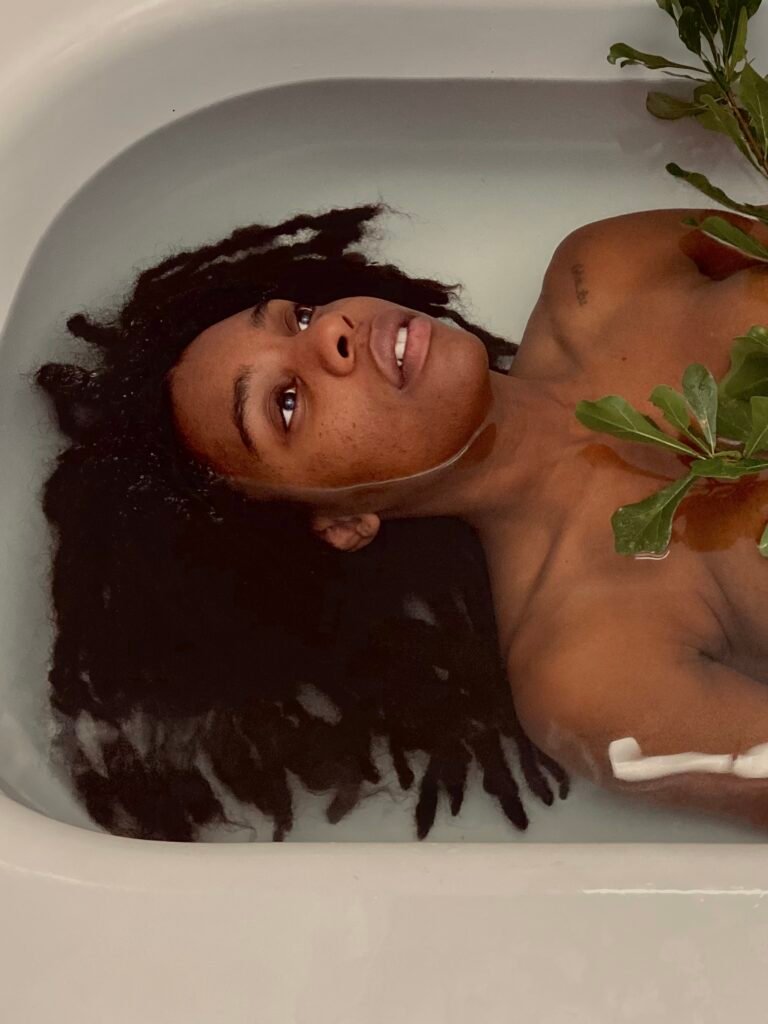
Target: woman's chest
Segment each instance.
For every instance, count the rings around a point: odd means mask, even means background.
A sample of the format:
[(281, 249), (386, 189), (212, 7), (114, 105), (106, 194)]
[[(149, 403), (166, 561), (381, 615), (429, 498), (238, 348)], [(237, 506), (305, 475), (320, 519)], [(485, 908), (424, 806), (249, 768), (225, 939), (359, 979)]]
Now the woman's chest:
[(699, 482), (677, 510), (668, 552), (663, 559), (628, 558), (615, 553), (611, 517), (618, 507), (642, 500), (688, 472), (688, 461), (651, 446), (623, 442), (573, 426), (577, 402), (619, 394), (671, 434), (676, 433), (649, 399), (654, 388), (663, 383), (680, 390), (683, 373), (691, 363), (703, 363), (718, 380), (728, 371), (733, 341), (755, 324), (768, 324), (768, 274), (761, 268), (741, 271), (724, 280), (663, 281), (593, 309), (590, 318), (565, 317), (542, 295), (528, 325), (513, 374), (556, 383), (565, 409), (575, 412), (562, 431), (569, 457), (545, 487), (532, 486), (525, 513), (516, 523), (500, 568), (493, 572), (501, 633), (511, 640), (517, 626), (544, 633), (555, 628), (559, 608), (603, 593), (610, 602), (655, 609), (654, 622), (663, 622), (665, 608), (675, 623), (690, 623), (691, 635), (768, 679), (768, 607), (768, 560), (760, 555), (756, 545), (768, 520), (768, 479), (750, 477), (734, 484)]
[[(516, 643), (530, 649), (556, 641), (563, 622), (568, 621), (572, 630), (580, 609), (593, 609), (602, 602), (607, 618), (627, 629), (646, 630), (649, 644), (663, 638), (700, 649), (768, 682), (768, 560), (760, 555), (757, 543), (768, 520), (768, 480), (748, 478), (735, 484), (700, 483), (682, 503), (673, 521), (671, 542), (663, 557), (632, 557), (616, 554), (611, 518), (619, 506), (644, 499), (662, 487), (685, 469), (674, 472), (675, 460), (640, 447), (628, 457), (620, 442), (603, 444), (596, 438), (569, 462), (569, 471), (555, 476), (544, 489), (530, 488), (530, 499), (503, 542), (488, 554), (500, 637), (506, 652)], [(616, 617), (616, 610), (624, 607), (628, 614)]]

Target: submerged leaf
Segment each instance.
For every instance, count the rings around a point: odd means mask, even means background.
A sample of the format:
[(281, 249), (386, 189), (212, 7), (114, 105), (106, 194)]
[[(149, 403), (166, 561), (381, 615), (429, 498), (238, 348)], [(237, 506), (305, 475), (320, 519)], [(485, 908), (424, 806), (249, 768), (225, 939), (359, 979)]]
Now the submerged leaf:
[(758, 219), (768, 224), (768, 205), (755, 205), (747, 203), (740, 203), (732, 199), (721, 189), (710, 182), (706, 176), (698, 172), (693, 172), (682, 169), (676, 164), (672, 162), (666, 165), (666, 170), (673, 176), (684, 180), (701, 192), (718, 203), (733, 210)]
[(768, 450), (768, 397), (758, 396), (752, 396), (750, 401), (751, 419), (751, 430), (744, 449), (744, 454), (748, 457), (756, 452)]
[(617, 553), (630, 555), (645, 554), (663, 554), (670, 541), (673, 517), (682, 500), (695, 482), (695, 477), (689, 474), (640, 502), (619, 508), (613, 515), (611, 520), (614, 534), (615, 549)]
[(620, 439), (658, 445), (688, 455), (697, 455), (694, 450), (666, 434), (648, 417), (643, 415), (621, 396), (609, 395), (597, 401), (582, 401), (578, 403), (575, 414), (578, 420), (585, 426), (597, 432), (607, 433)]
[(714, 454), (716, 433), (718, 398), (717, 383), (709, 370), (701, 364), (691, 364), (686, 369), (683, 376), (683, 389), (685, 397), (694, 415), (698, 421), (710, 452)]
[(758, 543), (758, 549), (760, 554), (764, 557), (768, 558), (768, 526), (767, 524)]

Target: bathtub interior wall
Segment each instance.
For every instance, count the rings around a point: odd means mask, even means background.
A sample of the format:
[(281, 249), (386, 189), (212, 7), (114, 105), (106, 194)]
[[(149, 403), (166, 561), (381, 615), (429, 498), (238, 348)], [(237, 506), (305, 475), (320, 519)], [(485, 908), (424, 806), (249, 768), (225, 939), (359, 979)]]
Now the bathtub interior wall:
[[(511, 339), (520, 339), (553, 249), (568, 232), (586, 222), (627, 211), (670, 206), (702, 206), (699, 195), (664, 174), (664, 163), (673, 159), (709, 174), (730, 191), (756, 200), (755, 186), (725, 143), (692, 125), (655, 122), (644, 110), (645, 84), (639, 82), (451, 81), (338, 80), (267, 89), (198, 111), (142, 139), (92, 176), (60, 212), (39, 243), (14, 300), (0, 347), (0, 528), (4, 568), (0, 588), (0, 790), (41, 813), (84, 828), (97, 828), (48, 762), (47, 664), (52, 633), (47, 587), (50, 543), (39, 505), (40, 485), (59, 444), (43, 401), (31, 389), (29, 376), (41, 361), (68, 353), (64, 320), (76, 311), (106, 309), (118, 301), (139, 270), (158, 261), (172, 249), (200, 245), (248, 222), (273, 221), (295, 213), (382, 199), (408, 216), (385, 215), (377, 253), (415, 273), (463, 283), (469, 316)], [(569, 800), (549, 810), (528, 799), (532, 827), (523, 835), (507, 823), (473, 775), (464, 809), (455, 820), (442, 805), (430, 841), (757, 841), (762, 838), (748, 829), (634, 805), (578, 781)], [(340, 825), (328, 826), (323, 813), (326, 798), (298, 792), (293, 840), (401, 840), (413, 838), (414, 793), (397, 793), (389, 775)], [(271, 831), (256, 812), (228, 800), (228, 810), (244, 827), (204, 835), (214, 841), (268, 840)]]

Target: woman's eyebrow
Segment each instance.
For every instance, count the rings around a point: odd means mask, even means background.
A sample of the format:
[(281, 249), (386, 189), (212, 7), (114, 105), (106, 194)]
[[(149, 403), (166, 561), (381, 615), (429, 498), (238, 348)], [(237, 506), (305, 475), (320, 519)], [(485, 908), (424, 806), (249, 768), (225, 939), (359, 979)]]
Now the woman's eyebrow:
[[(252, 438), (245, 424), (245, 408), (248, 397), (250, 380), (254, 368), (242, 367), (234, 379), (231, 413), (232, 420), (246, 449), (258, 457), (258, 453)], [(250, 325), (261, 329), (265, 326), (267, 306), (270, 300), (266, 299), (257, 303), (251, 311), (249, 317)]]
[(253, 326), (261, 328), (265, 326), (266, 311), (269, 300), (262, 300), (261, 302), (257, 303), (251, 312), (250, 321)]
[(234, 379), (233, 389), (232, 408), (231, 413), (233, 422), (247, 450), (258, 457), (255, 445), (245, 423), (245, 408), (249, 393), (250, 380), (254, 371), (252, 367), (243, 367)]

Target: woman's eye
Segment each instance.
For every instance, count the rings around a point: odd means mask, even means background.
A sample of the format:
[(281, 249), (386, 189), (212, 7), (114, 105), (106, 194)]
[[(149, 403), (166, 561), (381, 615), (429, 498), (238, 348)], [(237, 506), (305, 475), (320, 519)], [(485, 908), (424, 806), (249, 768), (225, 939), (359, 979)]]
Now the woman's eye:
[(297, 406), (297, 390), (295, 386), (292, 386), (283, 390), (279, 394), (277, 404), (284, 423), (285, 429), (288, 430), (294, 412)]
[(295, 304), (294, 307), (295, 318), (300, 331), (305, 329), (309, 326), (315, 307), (305, 306), (299, 304)]

